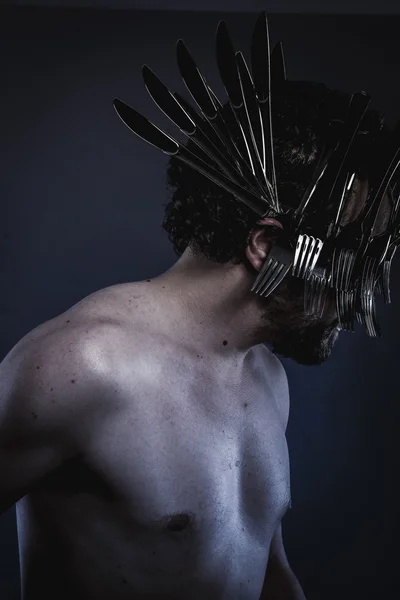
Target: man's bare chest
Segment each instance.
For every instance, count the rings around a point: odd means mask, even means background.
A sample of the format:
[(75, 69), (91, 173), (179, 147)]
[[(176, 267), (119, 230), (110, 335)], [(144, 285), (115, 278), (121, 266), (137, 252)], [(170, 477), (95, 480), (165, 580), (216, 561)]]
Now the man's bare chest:
[[(128, 379), (118, 387), (116, 382), (114, 403), (105, 410), (99, 404), (99, 413), (93, 416), (92, 428), (82, 432), (82, 451), (76, 459), (48, 479), (31, 498), (34, 518), (52, 530), (52, 539), (67, 540), (77, 564), (85, 562), (84, 576), (89, 587), (99, 586), (99, 594), (118, 587), (118, 581), (127, 581), (134, 590), (170, 591), (182, 598), (197, 585), (199, 596), (222, 597), (222, 589), (234, 597), (257, 598), (262, 585), (271, 537), (289, 502), (289, 463), (283, 427), (269, 388), (263, 396), (229, 382), (216, 386), (186, 376), (160, 388), (159, 377), (135, 385)], [(126, 402), (128, 390), (134, 391), (139, 401)]]
[(140, 401), (130, 405), (116, 400), (115, 409), (92, 436), (87, 436), (85, 452), (85, 463), (102, 477), (138, 524), (153, 529), (188, 530), (207, 535), (212, 531), (221, 535), (225, 529), (238, 527), (259, 542), (264, 543), (267, 530), (275, 524), (286, 508), (290, 498), (289, 483), (289, 464), (286, 440), (276, 406), (266, 391), (264, 397), (247, 392), (234, 385), (208, 386), (206, 382), (194, 384), (190, 380), (187, 385), (169, 385), (151, 396), (148, 385), (141, 390)]

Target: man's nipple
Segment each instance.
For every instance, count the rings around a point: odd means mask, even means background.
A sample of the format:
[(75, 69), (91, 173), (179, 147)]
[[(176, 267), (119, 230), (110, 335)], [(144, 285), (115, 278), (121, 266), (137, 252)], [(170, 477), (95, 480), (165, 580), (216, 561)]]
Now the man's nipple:
[(191, 528), (194, 519), (192, 515), (188, 513), (178, 513), (171, 516), (166, 517), (166, 524), (165, 526), (168, 531), (175, 532), (182, 532), (187, 530)]

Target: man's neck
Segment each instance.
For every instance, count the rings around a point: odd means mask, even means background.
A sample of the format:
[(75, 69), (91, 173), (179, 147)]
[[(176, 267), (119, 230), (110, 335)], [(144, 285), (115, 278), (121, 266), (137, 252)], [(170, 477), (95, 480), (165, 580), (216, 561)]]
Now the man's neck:
[(244, 266), (231, 263), (218, 264), (203, 257), (196, 256), (190, 251), (186, 251), (171, 269), (152, 280), (165, 312), (166, 322), (174, 328), (174, 335), (180, 336), (185, 343), (215, 359), (242, 360), (252, 347), (265, 341), (265, 333), (262, 329), (262, 319), (259, 299), (249, 292), (253, 279)]

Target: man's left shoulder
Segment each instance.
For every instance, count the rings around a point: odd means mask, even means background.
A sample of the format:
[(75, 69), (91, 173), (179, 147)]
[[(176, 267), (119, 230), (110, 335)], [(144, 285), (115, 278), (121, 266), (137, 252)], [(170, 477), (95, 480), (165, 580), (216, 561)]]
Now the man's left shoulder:
[(281, 383), (285, 386), (289, 385), (288, 384), (287, 377), (285, 369), (282, 363), (276, 355), (264, 344), (260, 344), (257, 348), (259, 349), (260, 355), (270, 376), (277, 379), (276, 383)]
[(288, 422), (290, 406), (290, 399), (288, 379), (285, 369), (281, 361), (263, 344), (260, 347), (260, 355), (265, 365), (268, 376), (271, 380), (271, 386), (274, 391), (274, 396), (277, 403), (278, 409), (283, 419), (286, 428)]

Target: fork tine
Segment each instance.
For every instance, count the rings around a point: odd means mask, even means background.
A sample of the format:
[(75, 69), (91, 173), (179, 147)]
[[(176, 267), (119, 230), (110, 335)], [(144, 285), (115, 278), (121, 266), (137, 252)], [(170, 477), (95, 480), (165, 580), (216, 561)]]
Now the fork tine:
[(398, 246), (394, 246), (392, 250), (389, 252), (385, 261), (384, 260), (383, 269), (382, 281), (383, 285), (383, 292), (384, 300), (386, 304), (390, 304), (391, 302), (390, 281), (390, 277), (392, 262)]
[(269, 295), (286, 276), (293, 265), (293, 250), (284, 241), (282, 245), (275, 244), (268, 255), (263, 266), (258, 275), (251, 289), (251, 290), (264, 296)]
[(383, 296), (383, 263), (381, 268), (380, 266), (380, 268), (376, 270), (378, 271), (375, 282), (375, 292), (379, 295)]
[(349, 295), (347, 291), (343, 289), (342, 294), (342, 298), (344, 317), (344, 323), (346, 331), (349, 331), (350, 328), (349, 323)]
[(321, 291), (321, 298), (320, 302), (321, 308), (321, 317), (323, 316), (325, 309), (327, 301), (329, 289), (329, 280), (326, 272), (322, 282)]
[(343, 322), (344, 328), (347, 332), (349, 328), (348, 319), (348, 299), (346, 291), (341, 290), (341, 299), (343, 315)]
[(306, 236), (309, 238), (308, 242), (308, 246), (303, 258), (303, 268), (301, 276), (306, 279), (309, 275), (310, 271), (309, 266), (314, 262), (314, 258), (315, 250), (318, 245), (318, 240), (311, 236)]
[(370, 336), (372, 337), (376, 337), (376, 335), (373, 318), (373, 310), (374, 306), (373, 297), (369, 297), (368, 300), (368, 319)]
[(293, 272), (292, 272), (294, 276), (304, 278), (304, 279), (308, 278), (313, 270), (321, 252), (324, 243), (318, 238), (304, 234), (300, 234), (297, 241), (294, 261)]
[(346, 329), (346, 319), (344, 301), (343, 293), (342, 289), (337, 291), (336, 302), (336, 307), (338, 315), (340, 325), (342, 329)]
[(362, 309), (362, 301), (360, 291), (360, 287), (359, 282), (356, 289), (356, 318), (359, 324), (363, 326)]
[(376, 305), (374, 290), (376, 278), (376, 274), (378, 269), (378, 261), (375, 261), (375, 267), (372, 275), (371, 282), (371, 291), (370, 296), (371, 312), (370, 310), (371, 318), (371, 324), (373, 332), (373, 337), (377, 337), (381, 338), (382, 334), (381, 330), (377, 316)]
[(272, 286), (275, 282), (277, 278), (282, 272), (283, 266), (278, 260), (275, 260), (272, 267), (268, 278), (264, 278), (264, 282), (262, 287), (260, 291), (260, 295), (268, 295), (268, 292)]
[(274, 273), (274, 277), (269, 280), (269, 281), (261, 291), (261, 295), (266, 297), (273, 292), (276, 288), (283, 280), (287, 274), (292, 265), (286, 266), (278, 262), (274, 263), (279, 267), (275, 269)]
[(382, 334), (378, 319), (377, 318), (376, 309), (376, 305), (375, 300), (373, 294), (371, 300), (372, 304), (371, 317), (372, 319), (374, 336), (379, 338), (383, 337)]
[(345, 262), (343, 276), (343, 283), (344, 289), (349, 290), (350, 279), (354, 263), (355, 255), (353, 251), (349, 250), (347, 250), (345, 258)]
[[(309, 266), (308, 267), (308, 268), (311, 273), (314, 269), (322, 250), (324, 244), (323, 243), (319, 238), (315, 238), (314, 253), (314, 255), (311, 260), (311, 255), (310, 258), (311, 262)], [(324, 273), (323, 277), (326, 278), (326, 273)]]
[(297, 268), (297, 275), (298, 277), (302, 277), (303, 270), (303, 266), (309, 249), (310, 241), (310, 237), (307, 235), (302, 235), (302, 246), (299, 255), (299, 262)]
[(362, 305), (362, 311), (363, 323), (367, 330), (367, 334), (371, 337), (371, 330), (369, 317), (368, 294), (368, 276), (370, 268), (370, 259), (368, 256), (362, 272), (361, 279), (360, 289)]
[(387, 304), (391, 304), (390, 278), (391, 265), (393, 256), (392, 258), (391, 256), (390, 260), (385, 260), (383, 266), (383, 290), (382, 290), (384, 298), (384, 302)]
[(337, 281), (337, 285), (340, 290), (343, 290), (345, 287), (346, 274), (347, 254), (347, 250), (343, 250), (340, 254), (340, 259), (338, 265), (338, 271), (337, 275), (338, 277)]
[(371, 296), (368, 292), (365, 297), (366, 315), (368, 334), (370, 337), (374, 337), (374, 333), (372, 319), (371, 320), (372, 310), (372, 298)]
[(327, 287), (326, 271), (321, 275), (313, 273), (312, 274), (309, 280), (306, 280), (306, 290), (308, 281), (312, 282), (311, 283), (310, 290), (310, 294), (311, 298), (307, 301), (311, 304), (310, 309), (311, 313), (314, 313), (322, 318), (326, 303), (328, 286)]
[(260, 289), (264, 285), (264, 281), (270, 276), (270, 271), (273, 266), (273, 261), (269, 256), (265, 262), (260, 271), (250, 291), (254, 291), (255, 293), (259, 293)]
[(323, 277), (319, 278), (318, 283), (318, 289), (316, 301), (315, 306), (316, 311), (319, 316), (322, 317), (324, 311), (326, 298), (326, 293), (324, 297), (324, 294), (326, 290), (326, 276), (324, 275)]
[(376, 307), (374, 295), (374, 286), (376, 279), (376, 275), (378, 267), (378, 261), (372, 257), (367, 257), (366, 263), (363, 271), (362, 282), (362, 293), (366, 324), (367, 328), (367, 332), (370, 337), (381, 337), (381, 333), (376, 314)]
[(341, 289), (338, 294), (338, 314), (342, 329), (347, 331), (351, 331), (353, 326), (351, 318), (352, 298), (351, 292)]
[(280, 272), (283, 265), (277, 261), (274, 261), (269, 271), (268, 276), (264, 278), (263, 283), (260, 289), (260, 295), (263, 296), (273, 284), (276, 280)]
[(336, 290), (335, 297), (336, 302), (336, 306), (339, 322), (341, 328), (345, 330), (346, 329), (344, 313), (344, 308), (342, 296), (343, 296), (343, 292), (340, 290)]
[(313, 306), (316, 290), (316, 277), (313, 273), (310, 278), (305, 280), (304, 303), (304, 310), (306, 314), (312, 314), (314, 306)]
[(294, 260), (292, 272), (292, 275), (296, 277), (298, 276), (298, 269), (299, 259), (301, 254), (303, 242), (303, 237), (304, 237), (301, 233), (298, 237), (296, 245)]
[(347, 290), (343, 292), (344, 303), (345, 313), (345, 317), (346, 331), (350, 331), (351, 329), (350, 316), (350, 294)]
[(331, 276), (332, 280), (331, 285), (334, 289), (339, 290), (344, 289), (346, 266), (347, 256), (348, 250), (342, 248), (339, 252), (336, 248), (334, 254), (334, 258), (332, 262), (332, 271)]
[(346, 304), (345, 293), (342, 289), (339, 292), (339, 317), (341, 321), (343, 329), (347, 330), (346, 313)]
[(354, 289), (350, 291), (349, 300), (349, 326), (350, 330), (354, 332), (354, 326), (356, 307), (356, 293)]
[(337, 289), (337, 275), (339, 271), (338, 270), (338, 263), (340, 255), (340, 250), (339, 252), (337, 248), (334, 248), (333, 253), (331, 265), (330, 287), (335, 290)]
[(341, 323), (342, 328), (346, 330), (352, 330), (352, 324), (350, 321), (350, 315), (349, 306), (351, 299), (348, 294), (349, 288), (350, 273), (352, 264), (353, 252), (347, 249), (342, 249), (340, 252), (339, 257), (335, 265), (335, 275), (337, 295), (337, 307), (339, 319)]

